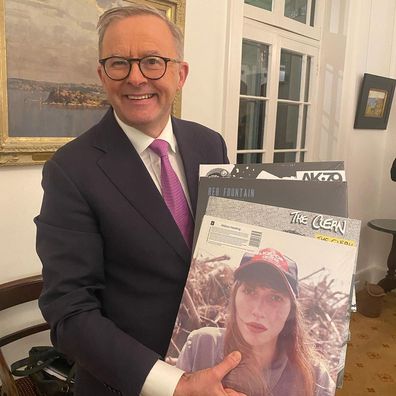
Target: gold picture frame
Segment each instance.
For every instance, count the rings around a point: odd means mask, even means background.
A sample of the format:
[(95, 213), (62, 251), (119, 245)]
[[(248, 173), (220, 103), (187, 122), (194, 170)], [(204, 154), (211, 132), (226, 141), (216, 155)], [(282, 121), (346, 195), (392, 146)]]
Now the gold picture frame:
[[(74, 135), (68, 136), (67, 123), (71, 119), (77, 126), (82, 124), (73, 116), (68, 116), (74, 112), (92, 126), (95, 122), (91, 119), (99, 118), (106, 109), (105, 105), (96, 89), (100, 84), (98, 79), (96, 84), (84, 83), (75, 84), (68, 82), (49, 82), (48, 73), (44, 73), (46, 62), (52, 67), (64, 65), (64, 70), (57, 69), (58, 75), (66, 76), (69, 71), (67, 62), (70, 56), (62, 63), (62, 55), (68, 42), (73, 51), (78, 50), (77, 42), (82, 45), (81, 54), (88, 46), (94, 49), (96, 58), (97, 41), (96, 20), (79, 24), (93, 36), (80, 41), (77, 35), (74, 41), (66, 36), (62, 37), (62, 29), (56, 29), (50, 18), (75, 13), (83, 14), (93, 3), (86, 0), (78, 0), (73, 11), (73, 1), (67, 3), (70, 9), (62, 10), (56, 0), (45, 5), (36, 4), (31, 10), (38, 13), (30, 16), (41, 29), (45, 25), (47, 33), (51, 29), (52, 37), (48, 34), (37, 35), (37, 41), (31, 26), (25, 29), (17, 18), (27, 14), (33, 2), (27, 1), (25, 9), (20, 1), (0, 0), (0, 166), (43, 164), (60, 147), (89, 128), (85, 127)], [(184, 31), (185, 17), (185, 0), (119, 0), (126, 5), (132, 2), (152, 5), (163, 13)], [(172, 113), (178, 117), (181, 112), (181, 94), (178, 94), (173, 105)], [(20, 52), (7, 59), (7, 52), (14, 41), (19, 40), (15, 48)], [(49, 102), (50, 95), (66, 98), (59, 103)], [(69, 113), (64, 123), (57, 115), (66, 109)], [(8, 28), (13, 34), (8, 39), (6, 25), (13, 18), (14, 25), (10, 22)], [(44, 46), (49, 55), (49, 59), (41, 58)], [(96, 62), (92, 70), (92, 78), (95, 78)], [(39, 64), (36, 75), (31, 71)], [(45, 112), (52, 113), (51, 117), (45, 118)], [(92, 100), (91, 90), (98, 96)], [(6, 5), (9, 12), (6, 17)], [(41, 6), (47, 9), (37, 10)], [(37, 22), (38, 17), (44, 19)], [(64, 23), (65, 31), (68, 24)], [(46, 48), (51, 46), (51, 52)], [(78, 90), (74, 86), (82, 87)], [(86, 9), (81, 12), (81, 7)], [(38, 63), (43, 60), (43, 65)], [(9, 74), (10, 69), (14, 72)]]

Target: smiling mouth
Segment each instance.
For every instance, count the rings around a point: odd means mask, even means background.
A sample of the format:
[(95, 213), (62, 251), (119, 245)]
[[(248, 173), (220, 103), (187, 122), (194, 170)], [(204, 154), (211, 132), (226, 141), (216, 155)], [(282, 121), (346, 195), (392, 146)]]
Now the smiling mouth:
[(247, 328), (252, 332), (255, 333), (261, 333), (267, 331), (266, 325), (265, 327), (264, 325), (254, 322), (248, 322), (250, 323), (246, 323)]
[(129, 100), (141, 100), (150, 99), (155, 95), (153, 94), (146, 94), (144, 95), (126, 95)]

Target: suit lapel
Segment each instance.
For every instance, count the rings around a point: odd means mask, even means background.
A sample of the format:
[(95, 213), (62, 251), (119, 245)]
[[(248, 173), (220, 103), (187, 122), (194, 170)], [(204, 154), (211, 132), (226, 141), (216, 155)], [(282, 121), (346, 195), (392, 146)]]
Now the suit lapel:
[(99, 126), (100, 130), (96, 141), (95, 146), (105, 153), (98, 162), (98, 165), (120, 192), (141, 215), (149, 223), (158, 231), (168, 244), (172, 246), (185, 261), (189, 261), (191, 253), (184, 240), (171, 214), (140, 157), (129, 140), (116, 121), (111, 109), (105, 116)]
[(172, 121), (173, 131), (177, 141), (181, 156), (184, 168), (188, 190), (193, 213), (195, 218), (197, 202), (199, 171), (199, 165), (202, 159), (200, 156), (198, 148), (192, 137), (192, 134), (182, 128), (182, 121), (172, 117)]

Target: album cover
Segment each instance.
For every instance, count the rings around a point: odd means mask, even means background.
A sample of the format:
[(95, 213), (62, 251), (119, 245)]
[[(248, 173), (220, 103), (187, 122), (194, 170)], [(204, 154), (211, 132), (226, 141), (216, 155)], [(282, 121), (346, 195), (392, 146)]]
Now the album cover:
[[(347, 217), (348, 210), (347, 201), (347, 182), (326, 182), (316, 181), (260, 179), (201, 177), (199, 184), (197, 205), (195, 222), (194, 245), (198, 236), (202, 219), (205, 213), (208, 201), (211, 196), (226, 198), (230, 200), (237, 200), (307, 211), (343, 217)], [(354, 283), (352, 280), (349, 294), (350, 312), (356, 312), (356, 296)], [(343, 374), (341, 370), (337, 382), (337, 387), (342, 387), (343, 381)], [(244, 211), (239, 213), (241, 222), (244, 217), (250, 217), (249, 213)], [(348, 345), (345, 343), (344, 357)]]
[(213, 196), (231, 199), (258, 203), (287, 208), (291, 208), (332, 215), (347, 217), (347, 182), (327, 182), (292, 180), (287, 180), (232, 178), (202, 177), (199, 182), (197, 206), (196, 207), (194, 242), (198, 234), (203, 216), (204, 216), (209, 196)]
[(324, 161), (322, 162), (309, 162), (287, 163), (271, 163), (249, 164), (208, 164), (200, 165), (200, 177), (217, 177), (267, 179), (284, 179), (308, 181), (346, 181), (346, 179), (343, 161)]
[[(251, 179), (282, 180), (286, 184), (286, 180), (318, 182), (346, 182), (346, 177), (344, 167), (344, 161), (324, 161), (318, 162), (278, 163), (244, 164), (200, 164), (200, 178), (216, 178)], [(325, 196), (333, 186), (337, 191), (339, 188), (344, 189), (345, 196), (339, 197), (339, 201), (333, 199), (333, 196), (329, 196), (330, 200), (324, 199), (316, 193), (321, 187), (316, 185), (313, 191), (307, 191), (309, 199), (304, 203), (304, 206), (300, 206), (301, 198), (291, 195), (292, 202), (291, 206), (286, 204), (285, 207), (294, 207), (306, 210), (328, 213), (346, 217), (348, 216), (347, 194), (347, 186), (346, 183), (341, 187), (336, 185), (323, 187)], [(205, 193), (201, 191), (198, 198), (198, 208), (196, 214), (195, 232), (194, 243), (200, 226), (200, 222), (204, 213), (203, 207), (206, 205), (205, 199)], [(353, 283), (351, 294), (352, 301), (351, 310), (356, 313), (356, 298), (355, 287)], [(279, 202), (273, 199), (261, 202), (271, 205), (282, 206), (283, 200), (289, 196), (283, 196)], [(232, 191), (228, 190), (223, 191), (208, 189), (207, 193), (211, 192), (221, 196), (232, 195)], [(304, 194), (303, 189), (304, 185), (296, 186), (291, 185), (290, 188), (296, 188), (300, 194)], [(316, 199), (315, 206), (311, 205), (312, 199)], [(231, 182), (233, 187), (239, 182)], [(246, 199), (248, 201), (259, 202), (261, 201)], [(267, 187), (272, 188), (273, 184), (271, 184)], [(206, 182), (212, 184), (216, 182)]]
[(253, 396), (259, 396), (271, 391), (273, 396), (301, 394), (302, 390), (317, 395), (334, 395), (337, 376), (343, 366), (343, 355), (348, 334), (349, 321), (350, 289), (355, 268), (360, 228), (360, 221), (330, 215), (214, 197), (210, 197), (206, 214), (203, 219), (166, 361), (186, 371), (194, 371), (214, 366), (233, 350), (242, 350), (243, 362), (224, 379), (223, 385)]
[[(220, 164), (200, 165), (200, 182), (196, 215), (194, 239), (194, 245), (199, 231), (202, 216), (204, 215), (208, 196), (212, 195), (255, 202), (325, 213), (346, 217), (348, 213), (346, 179), (343, 161), (328, 161), (324, 162), (282, 163), (252, 164)], [(356, 295), (354, 282), (352, 282), (350, 294), (350, 310), (356, 313)], [(337, 381), (337, 387), (341, 387), (343, 382), (343, 375), (341, 371)], [(256, 179), (253, 183), (241, 182), (240, 179)], [(255, 186), (259, 186), (260, 191), (257, 196)], [(347, 344), (344, 346), (344, 357), (346, 354)], [(216, 181), (220, 178), (231, 181)], [(248, 190), (248, 185), (253, 185), (252, 190)], [(244, 190), (237, 190), (239, 184)], [(327, 182), (334, 182), (330, 187)], [(301, 183), (307, 181), (307, 186)], [(280, 185), (274, 183), (281, 181)]]
[[(200, 178), (195, 226), (195, 239), (198, 234), (201, 220), (205, 212), (208, 197), (213, 195), (222, 197), (291, 208), (297, 208), (315, 212), (320, 212), (347, 217), (348, 208), (347, 201), (347, 187), (343, 161), (324, 161), (320, 162), (272, 163), (248, 164), (200, 164)], [(306, 185), (299, 183), (288, 184), (287, 180), (312, 182)], [(330, 186), (326, 184), (318, 186), (318, 182), (331, 182), (337, 182)], [(283, 181), (278, 185), (273, 183), (275, 181)], [(334, 194), (327, 194), (334, 189)], [(227, 180), (219, 182), (219, 178)], [(248, 181), (243, 181), (239, 179), (248, 179)], [(321, 199), (327, 195), (328, 199)], [(250, 181), (254, 178), (258, 181)], [(205, 179), (210, 177), (210, 181)]]

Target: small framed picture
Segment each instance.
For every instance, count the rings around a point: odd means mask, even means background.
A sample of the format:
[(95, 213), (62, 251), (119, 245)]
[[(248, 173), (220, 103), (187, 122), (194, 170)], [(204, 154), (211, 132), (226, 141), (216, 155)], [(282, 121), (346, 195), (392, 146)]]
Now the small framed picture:
[(392, 103), (396, 83), (395, 79), (388, 78), (380, 76), (365, 73), (363, 79), (356, 112), (354, 127), (356, 129), (386, 129)]

